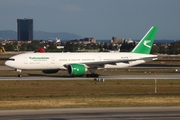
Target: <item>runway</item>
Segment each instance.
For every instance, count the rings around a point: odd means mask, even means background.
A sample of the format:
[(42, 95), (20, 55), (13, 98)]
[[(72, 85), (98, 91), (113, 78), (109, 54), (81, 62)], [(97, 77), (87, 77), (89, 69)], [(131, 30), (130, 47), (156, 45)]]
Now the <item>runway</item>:
[(29, 110), (1, 110), (0, 113), (0, 119), (12, 120), (10, 119), (17, 120), (31, 119), (36, 120), (88, 120), (92, 119), (97, 120), (103, 120), (105, 119), (110, 120), (108, 119), (115, 120), (124, 119), (128, 120), (137, 119), (135, 120), (144, 119), (149, 119), (162, 120), (169, 119), (167, 120), (174, 119), (180, 119), (180, 107), (107, 107), (103, 108), (71, 108), (53, 109), (49, 109)]
[[(144, 80), (165, 79), (170, 79), (168, 80), (175, 79), (180, 79), (180, 74), (176, 75), (100, 75), (99, 79), (110, 80), (121, 80), (125, 79), (138, 80), (142, 79)], [(7, 77), (9, 76), (3, 77), (1, 75), (0, 80), (94, 80), (94, 78), (80, 77), (63, 76), (42, 76), (44, 75), (40, 76), (39, 75), (37, 76), (25, 76), (20, 78), (16, 76), (12, 77)]]

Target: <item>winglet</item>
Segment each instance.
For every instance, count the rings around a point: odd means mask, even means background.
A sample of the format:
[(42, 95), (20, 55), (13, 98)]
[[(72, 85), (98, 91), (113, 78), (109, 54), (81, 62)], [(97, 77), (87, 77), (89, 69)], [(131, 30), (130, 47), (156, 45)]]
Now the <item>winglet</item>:
[(157, 32), (158, 28), (157, 26), (152, 26), (150, 29), (141, 40), (132, 51), (134, 53), (135, 53), (150, 54), (154, 40)]

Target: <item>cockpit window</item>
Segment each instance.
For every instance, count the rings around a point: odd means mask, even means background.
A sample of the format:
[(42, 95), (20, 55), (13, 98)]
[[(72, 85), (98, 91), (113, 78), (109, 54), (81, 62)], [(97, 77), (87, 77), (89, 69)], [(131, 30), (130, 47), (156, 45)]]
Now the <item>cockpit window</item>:
[(0, 58), (0, 60), (6, 60), (15, 61), (15, 59), (13, 58)]
[(15, 61), (15, 59), (13, 58), (11, 58), (7, 60)]
[(11, 61), (15, 61), (15, 59), (14, 58), (10, 58), (5, 60)]

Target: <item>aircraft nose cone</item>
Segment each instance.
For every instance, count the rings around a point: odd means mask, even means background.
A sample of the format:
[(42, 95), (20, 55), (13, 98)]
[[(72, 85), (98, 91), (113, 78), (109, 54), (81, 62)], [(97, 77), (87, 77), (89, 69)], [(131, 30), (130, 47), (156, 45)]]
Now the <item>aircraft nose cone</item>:
[(10, 59), (6, 61), (5, 64), (6, 66), (10, 67), (14, 67), (15, 64), (13, 59)]
[(6, 61), (5, 64), (5, 65), (10, 67), (10, 61)]

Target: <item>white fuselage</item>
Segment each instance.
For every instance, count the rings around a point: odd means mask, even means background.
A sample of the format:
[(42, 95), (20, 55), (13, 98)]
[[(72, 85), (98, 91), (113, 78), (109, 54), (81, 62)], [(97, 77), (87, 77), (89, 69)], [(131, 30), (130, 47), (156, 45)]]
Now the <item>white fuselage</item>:
[[(28, 53), (20, 54), (12, 57), (10, 58), (15, 60), (14, 61), (10, 60), (6, 61), (5, 64), (10, 67), (16, 69), (21, 69), (38, 70), (65, 69), (66, 69), (65, 65), (73, 63), (87, 64), (88, 63), (96, 63), (96, 62), (100, 63), (104, 61), (112, 61), (117, 60), (117, 63), (115, 64), (105, 64), (102, 66), (98, 66), (98, 68), (121, 68), (128, 67), (143, 63), (149, 61), (153, 60), (158, 56), (156, 55), (145, 54), (131, 53), (122, 52), (120, 53)], [(126, 60), (129, 62), (118, 62), (121, 60)]]

